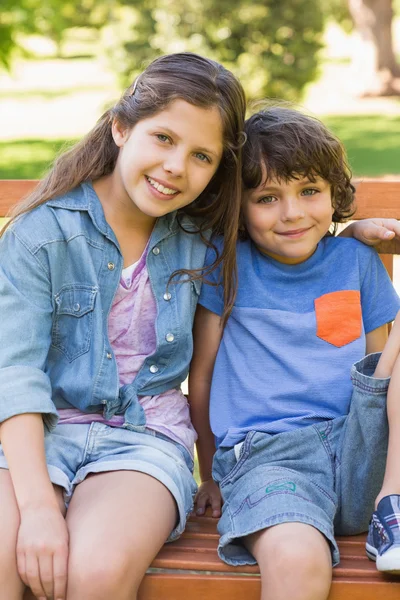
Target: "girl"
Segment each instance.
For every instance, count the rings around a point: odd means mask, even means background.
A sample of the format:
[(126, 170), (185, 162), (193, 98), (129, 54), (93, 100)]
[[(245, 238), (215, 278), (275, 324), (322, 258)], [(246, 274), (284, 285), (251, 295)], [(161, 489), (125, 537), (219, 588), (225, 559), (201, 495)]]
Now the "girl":
[[(80, 144), (59, 158), (49, 175), (16, 211), (0, 240), (0, 302), (2, 318), (2, 343), (0, 353), (0, 600), (20, 600), (27, 585), (37, 598), (132, 600), (152, 559), (166, 539), (175, 539), (183, 530), (196, 488), (192, 475), (194, 434), (186, 402), (179, 388), (187, 373), (192, 350), (191, 331), (209, 228), (222, 233), (227, 244), (223, 254), (227, 309), (232, 301), (235, 244), (240, 203), (240, 136), (244, 120), (245, 102), (242, 87), (232, 74), (219, 64), (196, 55), (186, 53), (161, 57), (152, 63)], [(177, 272), (181, 283), (170, 282)]]
[[(342, 144), (318, 121), (289, 108), (274, 106), (250, 118), (245, 126), (248, 140), (244, 148), (244, 191), (243, 208), (246, 238), (237, 245), (238, 289), (234, 307), (224, 329), (220, 268), (209, 275), (211, 285), (203, 285), (195, 322), (195, 345), (188, 386), (192, 421), (199, 436), (198, 447), (202, 484), (197, 498), (200, 513), (209, 500), (216, 515), (220, 508), (219, 492), (211, 478), (212, 447), (214, 438), (217, 446), (212, 474), (220, 489), (224, 503), (218, 527), (221, 535), (218, 551), (221, 558), (231, 565), (260, 563), (263, 600), (324, 600), (329, 593), (332, 561), (335, 565), (340, 557), (334, 535), (334, 520), (338, 507), (337, 526), (345, 531), (351, 512), (353, 528), (366, 530), (374, 497), (378, 492), (384, 468), (386, 379), (371, 377), (379, 355), (371, 355), (352, 368), (354, 395), (349, 377), (351, 365), (366, 354), (381, 351), (387, 338), (387, 323), (394, 319), (400, 303), (385, 270), (374, 251), (354, 241), (327, 236), (330, 226), (351, 216), (354, 192)], [(214, 250), (209, 249), (206, 264), (213, 261)], [(209, 403), (211, 430), (208, 424)]]

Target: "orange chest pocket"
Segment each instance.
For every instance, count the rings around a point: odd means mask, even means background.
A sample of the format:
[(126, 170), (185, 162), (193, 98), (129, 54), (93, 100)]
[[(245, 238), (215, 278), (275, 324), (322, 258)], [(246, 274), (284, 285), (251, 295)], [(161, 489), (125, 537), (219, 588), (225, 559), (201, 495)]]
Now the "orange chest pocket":
[(353, 290), (346, 290), (344, 291), (338, 291), (326, 294), (318, 298), (314, 301), (317, 327), (316, 335), (323, 340), (337, 347), (341, 347), (354, 341), (361, 336), (362, 328), (362, 318), (360, 296), (360, 292)]

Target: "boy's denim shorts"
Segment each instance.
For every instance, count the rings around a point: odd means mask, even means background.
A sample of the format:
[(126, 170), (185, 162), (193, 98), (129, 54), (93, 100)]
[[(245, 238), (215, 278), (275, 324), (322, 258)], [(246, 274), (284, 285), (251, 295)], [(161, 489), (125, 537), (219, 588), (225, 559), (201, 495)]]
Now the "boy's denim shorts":
[(218, 529), (221, 536), (218, 548), (219, 556), (230, 565), (255, 564), (255, 559), (244, 546), (241, 538), (250, 534), (281, 523), (298, 522), (313, 526), (323, 534), (330, 545), (333, 565), (339, 563), (339, 553), (334, 534), (355, 534), (366, 530), (373, 510), (374, 502), (382, 484), (387, 450), (388, 430), (386, 412), (386, 396), (389, 379), (374, 379), (372, 375), (380, 355), (374, 354), (366, 357), (352, 367), (353, 392), (349, 415), (274, 435), (253, 431), (247, 434), (238, 456), (234, 448), (218, 448), (213, 463), (213, 477), (219, 483), (224, 503)]
[[(178, 522), (167, 541), (173, 541), (183, 532), (187, 517), (193, 506), (193, 499), (197, 489), (193, 474), (193, 461), (189, 453), (183, 446), (156, 432), (147, 429), (145, 433), (139, 433), (121, 428), (113, 427), (97, 422), (89, 424), (59, 424), (51, 433), (47, 432), (45, 436), (45, 444), (46, 460), (51, 481), (64, 489), (64, 499), (67, 506), (76, 486), (90, 474), (121, 470), (130, 470), (145, 473), (160, 481), (170, 492), (175, 499), (179, 515)], [(0, 444), (0, 468), (8, 468), (7, 463)]]

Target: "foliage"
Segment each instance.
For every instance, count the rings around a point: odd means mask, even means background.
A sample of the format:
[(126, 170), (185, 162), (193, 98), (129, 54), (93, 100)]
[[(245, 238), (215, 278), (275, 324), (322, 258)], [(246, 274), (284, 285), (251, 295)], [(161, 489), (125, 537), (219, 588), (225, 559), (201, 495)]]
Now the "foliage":
[(106, 39), (116, 41), (109, 44), (109, 50), (117, 60), (113, 64), (120, 69), (125, 84), (130, 83), (149, 61), (157, 55), (184, 50), (198, 52), (215, 59), (234, 71), (241, 79), (251, 100), (268, 96), (298, 99), (304, 85), (316, 77), (318, 61), (317, 53), (322, 46), (323, 16), (318, 0), (215, 0), (122, 0), (123, 6), (114, 16), (115, 20), (105, 31)]
[(85, 27), (100, 28), (108, 21), (114, 4), (113, 0), (19, 0), (17, 4), (14, 0), (0, 0), (0, 64), (9, 69), (13, 51), (19, 47), (19, 35), (36, 33), (50, 38), (60, 47), (67, 29), (73, 27)]

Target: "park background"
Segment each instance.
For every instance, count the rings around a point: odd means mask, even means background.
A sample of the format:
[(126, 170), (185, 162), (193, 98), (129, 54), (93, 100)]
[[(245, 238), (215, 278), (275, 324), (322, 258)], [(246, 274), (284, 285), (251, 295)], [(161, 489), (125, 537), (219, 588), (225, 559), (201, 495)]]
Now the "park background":
[(344, 140), (355, 177), (400, 176), (400, 68), (397, 57), (400, 53), (400, 0), (17, 0), (1, 0), (0, 25), (0, 178), (38, 178), (45, 172), (56, 153), (88, 131), (105, 109), (117, 99), (120, 92), (155, 57), (163, 53), (186, 50), (202, 53), (223, 63), (240, 77), (251, 101), (273, 96), (294, 101), (324, 120)]

